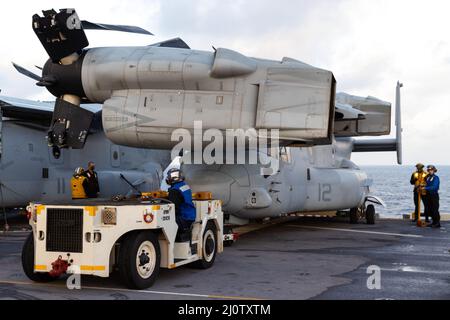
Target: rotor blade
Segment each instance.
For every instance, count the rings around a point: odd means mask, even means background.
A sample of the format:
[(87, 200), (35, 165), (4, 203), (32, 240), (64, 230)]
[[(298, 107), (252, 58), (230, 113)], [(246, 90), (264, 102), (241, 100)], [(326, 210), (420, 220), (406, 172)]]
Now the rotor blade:
[(112, 25), (106, 24), (94, 23), (84, 20), (83, 19), (82, 24), (83, 28), (87, 30), (103, 30), (118, 31), (132, 33), (151, 35), (153, 35), (153, 34), (146, 30), (142, 28), (134, 26), (120, 25)]
[(41, 81), (42, 79), (42, 77), (37, 75), (34, 73), (18, 65), (13, 62), (12, 63), (13, 65), (16, 70), (20, 73), (28, 77), (37, 81)]

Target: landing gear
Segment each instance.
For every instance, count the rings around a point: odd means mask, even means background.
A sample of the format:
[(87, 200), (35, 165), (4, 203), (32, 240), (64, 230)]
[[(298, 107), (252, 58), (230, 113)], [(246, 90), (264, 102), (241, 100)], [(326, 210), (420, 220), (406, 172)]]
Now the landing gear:
[(357, 224), (359, 220), (360, 216), (359, 211), (361, 210), (358, 208), (352, 208), (350, 211), (349, 218), (350, 216), (350, 223), (353, 224)]
[(365, 211), (366, 220), (368, 225), (374, 225), (376, 221), (376, 213), (374, 205), (368, 205)]
[(352, 224), (356, 224), (358, 223), (360, 219), (365, 218), (368, 225), (374, 225), (376, 222), (376, 213), (375, 206), (373, 205), (368, 205), (367, 207), (353, 208), (351, 209), (349, 215), (351, 225)]
[(231, 247), (234, 243), (236, 240), (236, 236), (233, 232), (232, 228), (229, 226), (224, 226), (224, 234), (223, 245), (226, 247)]

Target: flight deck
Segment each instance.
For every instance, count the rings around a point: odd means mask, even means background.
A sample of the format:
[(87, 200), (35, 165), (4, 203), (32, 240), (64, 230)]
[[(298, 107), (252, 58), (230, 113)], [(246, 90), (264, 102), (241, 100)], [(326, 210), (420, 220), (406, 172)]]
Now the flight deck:
[[(347, 219), (337, 218), (314, 219), (305, 217), (287, 219), (281, 223), (252, 228), (240, 237), (236, 243), (219, 256), (213, 268), (201, 271), (185, 267), (174, 270), (162, 270), (157, 283), (151, 289), (139, 291), (126, 289), (115, 275), (106, 280), (87, 276), (81, 279), (81, 290), (68, 290), (64, 279), (48, 284), (36, 284), (27, 279), (22, 270), (20, 261), (22, 245), (28, 233), (20, 230), (6, 234), (0, 234), (0, 299), (88, 299), (111, 300), (146, 299), (328, 299), (334, 300), (363, 299), (375, 300), (380, 299), (450, 299), (450, 288), (448, 262), (450, 251), (449, 222), (443, 222), (442, 229), (420, 228), (405, 220), (380, 220), (373, 227), (365, 224), (349, 225)], [(368, 289), (368, 280), (374, 267), (379, 268), (381, 289)]]

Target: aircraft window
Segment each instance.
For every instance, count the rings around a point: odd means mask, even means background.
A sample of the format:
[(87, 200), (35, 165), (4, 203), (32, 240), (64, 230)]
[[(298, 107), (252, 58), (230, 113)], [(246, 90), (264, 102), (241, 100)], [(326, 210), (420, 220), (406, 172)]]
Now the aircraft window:
[(49, 177), (49, 168), (43, 168), (42, 171), (42, 178), (44, 179), (48, 179)]

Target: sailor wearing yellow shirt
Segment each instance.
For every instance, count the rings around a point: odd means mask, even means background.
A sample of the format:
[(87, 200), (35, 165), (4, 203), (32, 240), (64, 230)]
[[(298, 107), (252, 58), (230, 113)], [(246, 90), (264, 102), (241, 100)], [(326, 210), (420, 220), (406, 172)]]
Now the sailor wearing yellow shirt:
[(429, 213), (427, 209), (427, 205), (426, 200), (427, 202), (426, 191), (420, 188), (426, 186), (426, 178), (428, 174), (424, 169), (426, 166), (420, 163), (416, 165), (417, 171), (412, 174), (410, 182), (414, 187), (414, 205), (415, 203), (414, 221), (416, 222), (418, 218), (418, 212), (419, 202), (418, 204), (419, 193), (420, 191), (423, 204), (424, 202), (425, 214), (426, 222), (429, 222)]
[(84, 175), (84, 169), (80, 167), (76, 169), (74, 174), (71, 180), (72, 198), (73, 199), (75, 200), (80, 199), (87, 199), (88, 197), (85, 190), (86, 190), (87, 184), (88, 183), (87, 179)]

